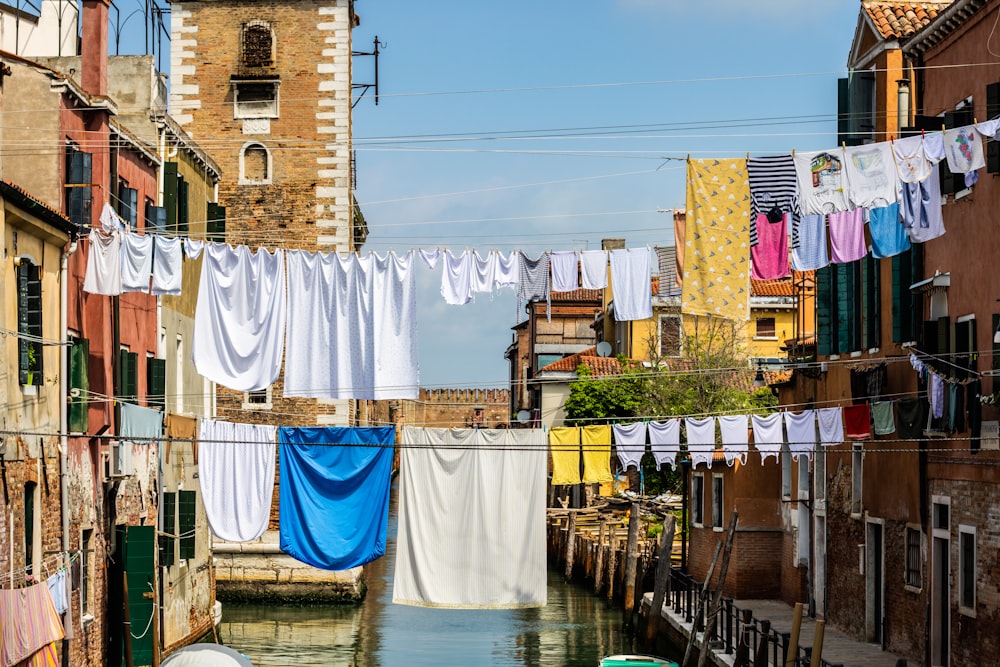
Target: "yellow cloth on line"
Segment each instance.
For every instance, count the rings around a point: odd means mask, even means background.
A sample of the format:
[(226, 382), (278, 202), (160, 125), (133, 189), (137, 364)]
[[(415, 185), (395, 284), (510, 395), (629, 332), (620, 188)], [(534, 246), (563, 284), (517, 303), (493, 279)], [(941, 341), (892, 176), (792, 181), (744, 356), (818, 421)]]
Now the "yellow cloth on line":
[(689, 159), (687, 173), (687, 206), (682, 291), (682, 312), (697, 315), (710, 315), (736, 320), (749, 320), (750, 238), (750, 193), (746, 159)]
[(613, 480), (610, 465), (612, 433), (612, 427), (608, 425), (592, 425), (582, 427), (583, 460), (584, 464), (583, 483), (596, 483), (609, 482)]
[(569, 485), (581, 483), (580, 470), (580, 429), (576, 427), (559, 427), (550, 429), (549, 434), (549, 441), (552, 460), (552, 477), (551, 484), (556, 485)]

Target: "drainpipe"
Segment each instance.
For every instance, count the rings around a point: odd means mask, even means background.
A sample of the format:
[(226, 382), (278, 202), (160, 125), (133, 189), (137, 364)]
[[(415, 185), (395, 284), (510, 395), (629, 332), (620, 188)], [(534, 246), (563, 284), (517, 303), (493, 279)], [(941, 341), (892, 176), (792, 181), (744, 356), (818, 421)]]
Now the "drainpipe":
[[(69, 354), (67, 330), (68, 326), (68, 269), (69, 257), (77, 250), (78, 244), (74, 234), (68, 247), (62, 252), (60, 272), (60, 384), (59, 398), (60, 424), (60, 479), (62, 540), (61, 545), (65, 567), (69, 570), (70, 564), (69, 551), (70, 547), (69, 530), (70, 525), (68, 483), (68, 427), (69, 367), (68, 358)], [(68, 640), (73, 637), (73, 625), (70, 613), (64, 615), (64, 629), (65, 635), (64, 656), (68, 655)]]

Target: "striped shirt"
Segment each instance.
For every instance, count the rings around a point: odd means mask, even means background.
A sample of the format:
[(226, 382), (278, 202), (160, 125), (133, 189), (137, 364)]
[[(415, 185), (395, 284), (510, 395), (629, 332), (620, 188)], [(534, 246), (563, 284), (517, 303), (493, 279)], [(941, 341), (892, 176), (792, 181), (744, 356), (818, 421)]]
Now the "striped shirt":
[(747, 166), (751, 197), (751, 221), (750, 244), (755, 247), (758, 243), (756, 225), (757, 214), (769, 212), (775, 205), (784, 213), (791, 211), (793, 218), (799, 217), (797, 180), (795, 166), (791, 155), (751, 158), (747, 159)]

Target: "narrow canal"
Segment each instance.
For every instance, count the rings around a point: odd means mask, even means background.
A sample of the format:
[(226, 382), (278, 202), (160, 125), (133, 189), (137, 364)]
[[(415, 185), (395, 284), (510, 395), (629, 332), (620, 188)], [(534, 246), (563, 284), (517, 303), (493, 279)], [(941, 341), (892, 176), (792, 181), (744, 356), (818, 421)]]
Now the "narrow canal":
[(291, 607), (225, 604), (219, 640), (247, 655), (256, 667), (354, 666), (358, 667), (463, 666), (594, 666), (602, 655), (629, 651), (628, 640), (621, 632), (622, 613), (582, 587), (567, 585), (554, 570), (548, 574), (548, 605), (541, 609), (498, 611), (425, 609), (392, 604), (392, 577), (394, 569), (397, 497), (394, 484), (391, 501), (386, 555), (369, 568), (367, 597), (360, 606)]

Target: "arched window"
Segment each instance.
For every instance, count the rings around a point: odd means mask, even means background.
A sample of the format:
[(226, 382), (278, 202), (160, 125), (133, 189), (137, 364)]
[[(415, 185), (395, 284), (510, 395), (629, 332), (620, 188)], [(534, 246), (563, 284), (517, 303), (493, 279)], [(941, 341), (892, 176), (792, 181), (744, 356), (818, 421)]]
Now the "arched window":
[(274, 63), (274, 35), (270, 26), (266, 23), (259, 21), (254, 21), (245, 25), (243, 30), (242, 49), (243, 65), (247, 67), (271, 67)]
[(272, 180), (272, 158), (270, 153), (264, 145), (256, 142), (249, 142), (243, 146), (240, 156), (240, 169), (239, 184), (269, 184)]

